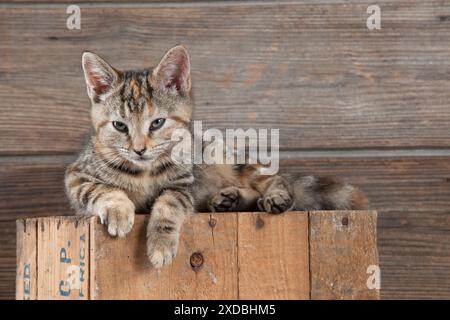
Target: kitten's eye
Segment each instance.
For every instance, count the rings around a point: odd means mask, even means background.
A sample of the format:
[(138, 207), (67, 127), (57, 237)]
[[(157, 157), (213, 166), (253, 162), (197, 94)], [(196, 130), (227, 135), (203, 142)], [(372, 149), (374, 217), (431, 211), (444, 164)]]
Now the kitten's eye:
[(155, 120), (151, 123), (150, 128), (151, 131), (154, 130), (161, 128), (164, 124), (165, 123), (165, 119), (163, 118), (159, 118)]
[(114, 121), (112, 122), (114, 127), (114, 128), (120, 132), (125, 133), (129, 132), (127, 127), (124, 123), (118, 121)]

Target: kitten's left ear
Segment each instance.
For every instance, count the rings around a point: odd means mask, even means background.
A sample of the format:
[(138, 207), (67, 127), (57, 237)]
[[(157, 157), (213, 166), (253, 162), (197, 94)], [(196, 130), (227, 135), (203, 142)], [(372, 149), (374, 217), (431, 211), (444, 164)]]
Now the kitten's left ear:
[(82, 64), (85, 76), (87, 87), (88, 94), (91, 99), (97, 102), (103, 100), (106, 95), (119, 83), (120, 76), (120, 72), (116, 70), (111, 66), (104, 60), (97, 55), (93, 53), (89, 52), (84, 52), (82, 58)]
[(152, 77), (152, 83), (160, 89), (168, 92), (172, 90), (175, 90), (182, 95), (186, 95), (189, 94), (191, 88), (190, 63), (189, 55), (185, 47), (181, 45), (178, 45), (169, 50), (161, 60), (157, 67), (153, 70)]

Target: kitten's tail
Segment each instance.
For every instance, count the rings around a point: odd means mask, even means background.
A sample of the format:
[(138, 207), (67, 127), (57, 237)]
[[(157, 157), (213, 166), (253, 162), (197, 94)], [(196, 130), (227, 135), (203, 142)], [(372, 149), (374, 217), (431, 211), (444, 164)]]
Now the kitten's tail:
[(293, 185), (294, 189), (293, 189), (295, 201), (295, 210), (363, 210), (369, 207), (368, 199), (363, 192), (355, 187), (336, 178), (328, 177), (302, 176), (294, 179)]
[(356, 188), (354, 188), (354, 193), (353, 193), (351, 201), (352, 205), (352, 210), (365, 210), (369, 208), (369, 203), (368, 199), (364, 193), (360, 190)]

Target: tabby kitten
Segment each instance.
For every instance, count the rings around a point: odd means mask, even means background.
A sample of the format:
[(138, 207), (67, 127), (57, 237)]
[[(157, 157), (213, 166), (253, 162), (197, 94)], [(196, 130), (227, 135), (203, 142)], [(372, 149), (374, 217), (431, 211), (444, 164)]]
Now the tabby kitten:
[(107, 228), (109, 235), (123, 237), (132, 229), (136, 212), (151, 212), (147, 229), (147, 254), (151, 263), (157, 268), (170, 263), (177, 251), (181, 226), (187, 214), (193, 212), (193, 198), (190, 190), (193, 182), (192, 166), (176, 164), (171, 157), (171, 150), (174, 144), (171, 140), (172, 132), (176, 129), (188, 129), (191, 118), (193, 101), (191, 93), (190, 63), (188, 53), (183, 46), (176, 46), (167, 52), (155, 68), (138, 71), (118, 71), (97, 55), (87, 52), (83, 54), (82, 63), (89, 96), (92, 104), (91, 115), (94, 131), (92, 135), (76, 161), (67, 168), (65, 180), (66, 191), (72, 205), (78, 213), (98, 215)]
[(291, 210), (338, 209), (363, 209), (368, 205), (365, 196), (356, 188), (334, 179), (305, 176), (280, 175), (270, 176), (260, 175), (259, 165), (181, 165), (170, 156), (175, 142), (171, 141), (172, 133), (177, 129), (190, 129), (193, 106), (191, 89), (190, 66), (188, 53), (182, 45), (170, 49), (155, 68), (138, 71), (118, 71), (94, 53), (84, 53), (82, 61), (88, 92), (92, 104), (91, 115), (94, 131), (77, 160), (67, 168), (65, 180), (66, 191), (72, 205), (78, 213), (98, 215), (102, 223), (106, 224), (110, 235), (124, 237), (133, 227), (135, 212), (151, 213), (147, 229), (147, 254), (152, 264), (158, 268), (170, 263), (177, 251), (180, 229), (186, 215), (192, 212), (253, 211), (257, 210), (278, 213)]

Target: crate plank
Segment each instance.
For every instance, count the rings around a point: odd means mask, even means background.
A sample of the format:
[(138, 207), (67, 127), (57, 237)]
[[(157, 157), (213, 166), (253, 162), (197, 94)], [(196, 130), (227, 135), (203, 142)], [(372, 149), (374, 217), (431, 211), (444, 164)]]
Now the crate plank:
[(38, 220), (37, 229), (37, 250), (38, 254), (37, 261), (37, 299), (41, 300), (54, 299), (84, 300), (89, 298), (89, 237), (90, 233), (89, 228), (89, 219), (77, 217), (66, 217), (64, 218), (44, 218)]
[(16, 283), (16, 300), (35, 300), (37, 297), (37, 251), (36, 243), (37, 239), (37, 220), (33, 219), (20, 219), (16, 221), (17, 249), (17, 260)]
[(308, 240), (308, 215), (305, 211), (278, 215), (272, 215), (253, 213), (242, 213), (238, 214), (239, 225), (238, 229), (239, 267), (239, 299), (309, 299), (309, 263)]
[[(230, 214), (224, 215), (200, 214), (190, 217), (183, 228), (178, 255), (173, 264), (160, 270), (153, 269), (147, 259), (145, 234), (147, 217), (143, 215), (136, 216), (135, 225), (132, 231), (126, 238), (112, 240), (103, 225), (95, 224), (95, 233), (93, 237), (95, 262), (95, 279), (91, 279), (92, 287), (92, 299), (237, 299), (237, 252), (236, 248), (237, 237), (236, 214)], [(192, 268), (191, 263), (191, 255), (200, 253), (203, 257), (203, 264), (198, 268)], [(214, 229), (210, 225), (211, 219), (215, 221)]]
[[(450, 65), (448, 61), (450, 38), (447, 28), (450, 6), (442, 6), (438, 0), (425, 1), (383, 1), (383, 26), (380, 31), (370, 32), (365, 26), (367, 3), (334, 2), (315, 4), (300, 3), (234, 4), (198, 4), (190, 6), (144, 6), (138, 10), (132, 7), (83, 7), (82, 31), (68, 31), (65, 25), (67, 16), (62, 8), (42, 7), (31, 8), (1, 7), (0, 80), (1, 107), (0, 154), (47, 154), (77, 151), (90, 125), (88, 100), (80, 64), (81, 53), (85, 50), (96, 51), (119, 68), (135, 68), (154, 64), (167, 49), (181, 41), (190, 49), (197, 107), (196, 118), (204, 121), (204, 127), (247, 127), (280, 128), (282, 149), (449, 147), (450, 135), (448, 128), (450, 113), (447, 103), (450, 99)], [(34, 21), (26, 25), (22, 21)]]
[(315, 300), (330, 299), (378, 299), (381, 282), (381, 278), (375, 279), (380, 284), (370, 282), (369, 276), (378, 276), (370, 272), (377, 272), (380, 276), (378, 258), (376, 228), (377, 215), (375, 211), (367, 212), (311, 211), (309, 214), (310, 242), (311, 299)]

